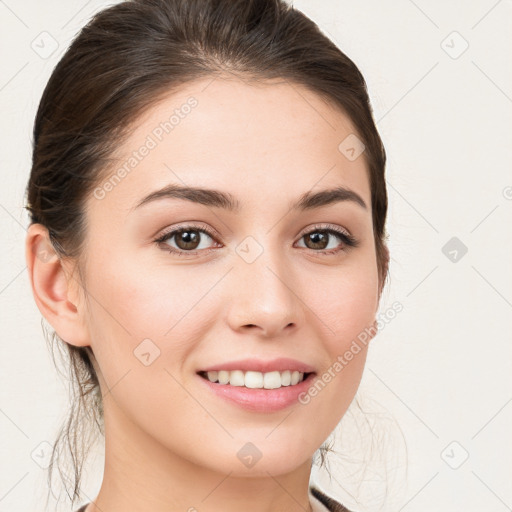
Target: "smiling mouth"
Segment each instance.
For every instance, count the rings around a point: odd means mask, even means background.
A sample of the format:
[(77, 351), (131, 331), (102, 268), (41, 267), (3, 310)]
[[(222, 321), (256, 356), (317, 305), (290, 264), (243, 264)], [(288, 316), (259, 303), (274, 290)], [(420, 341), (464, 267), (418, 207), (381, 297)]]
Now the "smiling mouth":
[(244, 387), (252, 389), (278, 389), (282, 387), (287, 387), (294, 386), (307, 379), (309, 376), (314, 374), (314, 372), (302, 372), (290, 370), (281, 372), (275, 371), (263, 373), (264, 372), (235, 370), (231, 371), (223, 370), (218, 371), (203, 371), (197, 372), (201, 377), (213, 383), (238, 387)]

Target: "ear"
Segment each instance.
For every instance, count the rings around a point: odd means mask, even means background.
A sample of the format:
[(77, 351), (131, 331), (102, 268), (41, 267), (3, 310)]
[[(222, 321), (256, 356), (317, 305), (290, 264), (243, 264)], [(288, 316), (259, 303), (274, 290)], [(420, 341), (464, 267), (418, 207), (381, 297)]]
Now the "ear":
[[(383, 277), (381, 282), (379, 282), (379, 288), (378, 299), (375, 314), (377, 314), (384, 286), (385, 280), (389, 267), (390, 254), (387, 246), (384, 242), (383, 246), (383, 256), (384, 260), (383, 273)], [(372, 337), (372, 340), (378, 332), (378, 322), (376, 317), (372, 325), (373, 331), (375, 333)]]
[(35, 223), (28, 227), (25, 248), (25, 256), (32, 290), (35, 301), (41, 313), (52, 326), (60, 338), (70, 344), (77, 346), (90, 346), (88, 332), (85, 326), (83, 306), (77, 307), (80, 301), (82, 287), (77, 277), (73, 276), (69, 264), (64, 263), (51, 244), (47, 228), (41, 224)]
[(388, 246), (384, 243), (382, 247), (383, 247), (384, 268), (382, 280), (379, 285), (379, 301), (382, 294), (383, 289), (384, 287), (385, 281), (389, 268), (390, 255)]

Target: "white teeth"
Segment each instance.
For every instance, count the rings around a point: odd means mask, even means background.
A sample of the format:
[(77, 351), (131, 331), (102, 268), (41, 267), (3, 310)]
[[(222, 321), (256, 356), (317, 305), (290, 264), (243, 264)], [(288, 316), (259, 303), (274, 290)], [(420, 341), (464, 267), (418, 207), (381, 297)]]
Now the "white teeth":
[(281, 373), (281, 385), (284, 386), (289, 386), (291, 383), (291, 373), (288, 369), (287, 371)]
[(237, 371), (227, 372), (230, 373), (229, 381), (229, 384), (233, 386), (244, 386), (245, 381), (244, 380), (244, 373), (239, 370), (235, 370)]
[(244, 386), (248, 388), (259, 389), (276, 389), (284, 386), (295, 385), (302, 381), (304, 377), (304, 372), (286, 370), (282, 372), (275, 371), (266, 373), (251, 371), (244, 372), (240, 370), (228, 371), (223, 370), (219, 371), (211, 371), (207, 372), (207, 377), (210, 382), (218, 382), (221, 384), (228, 384), (234, 386)]
[(225, 371), (218, 371), (218, 379), (219, 383), (223, 384), (227, 384), (229, 381), (229, 372)]
[(263, 388), (263, 374), (260, 372), (249, 371), (244, 374), (244, 381), (245, 387), (250, 388)]
[(282, 384), (280, 372), (276, 371), (272, 372), (271, 372), (263, 374), (263, 387), (266, 389), (273, 389), (280, 388)]

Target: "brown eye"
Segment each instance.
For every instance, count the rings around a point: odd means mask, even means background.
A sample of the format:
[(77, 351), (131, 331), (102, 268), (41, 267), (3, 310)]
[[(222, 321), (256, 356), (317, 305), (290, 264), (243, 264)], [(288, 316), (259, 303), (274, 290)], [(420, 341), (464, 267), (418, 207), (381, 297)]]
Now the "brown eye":
[[(359, 243), (352, 235), (336, 227), (328, 228), (321, 226), (303, 235), (301, 238), (305, 240), (305, 247), (321, 254), (334, 254), (352, 247), (356, 247)], [(337, 239), (339, 244), (329, 245), (332, 239)]]
[(172, 230), (171, 230), (154, 241), (158, 244), (164, 246), (167, 251), (178, 255), (195, 254), (196, 252), (207, 251), (211, 249), (211, 243), (209, 248), (208, 245), (208, 239), (213, 240), (213, 234), (210, 234), (205, 228), (197, 228), (193, 226), (187, 226)]
[[(316, 231), (309, 234), (304, 235), (304, 239), (307, 241), (306, 246), (311, 249), (317, 249), (324, 250), (328, 244), (330, 235), (324, 231)], [(312, 245), (307, 245), (309, 241)]]
[(176, 244), (180, 250), (195, 250), (198, 246), (200, 242), (200, 237), (197, 230), (179, 230), (174, 236)]

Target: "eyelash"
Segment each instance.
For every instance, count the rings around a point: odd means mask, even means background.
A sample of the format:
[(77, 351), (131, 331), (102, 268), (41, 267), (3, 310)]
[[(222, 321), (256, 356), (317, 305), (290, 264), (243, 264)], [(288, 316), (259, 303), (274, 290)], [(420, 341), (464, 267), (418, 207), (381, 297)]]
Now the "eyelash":
[[(333, 234), (339, 237), (346, 248), (326, 250), (319, 250), (309, 249), (313, 252), (328, 255), (332, 255), (341, 251), (345, 251), (349, 248), (357, 247), (360, 243), (356, 238), (334, 225), (329, 224), (325, 225), (314, 225), (311, 230), (302, 234), (300, 238), (320, 231), (324, 233)], [(170, 239), (181, 232), (190, 231), (197, 231), (205, 234), (215, 240), (216, 234), (204, 226), (199, 226), (191, 224), (175, 228), (164, 233), (153, 241), (159, 245)], [(190, 255), (195, 255), (200, 252), (209, 252), (214, 249), (204, 249), (193, 251), (184, 251), (173, 248), (166, 245), (164, 250), (177, 256)]]

